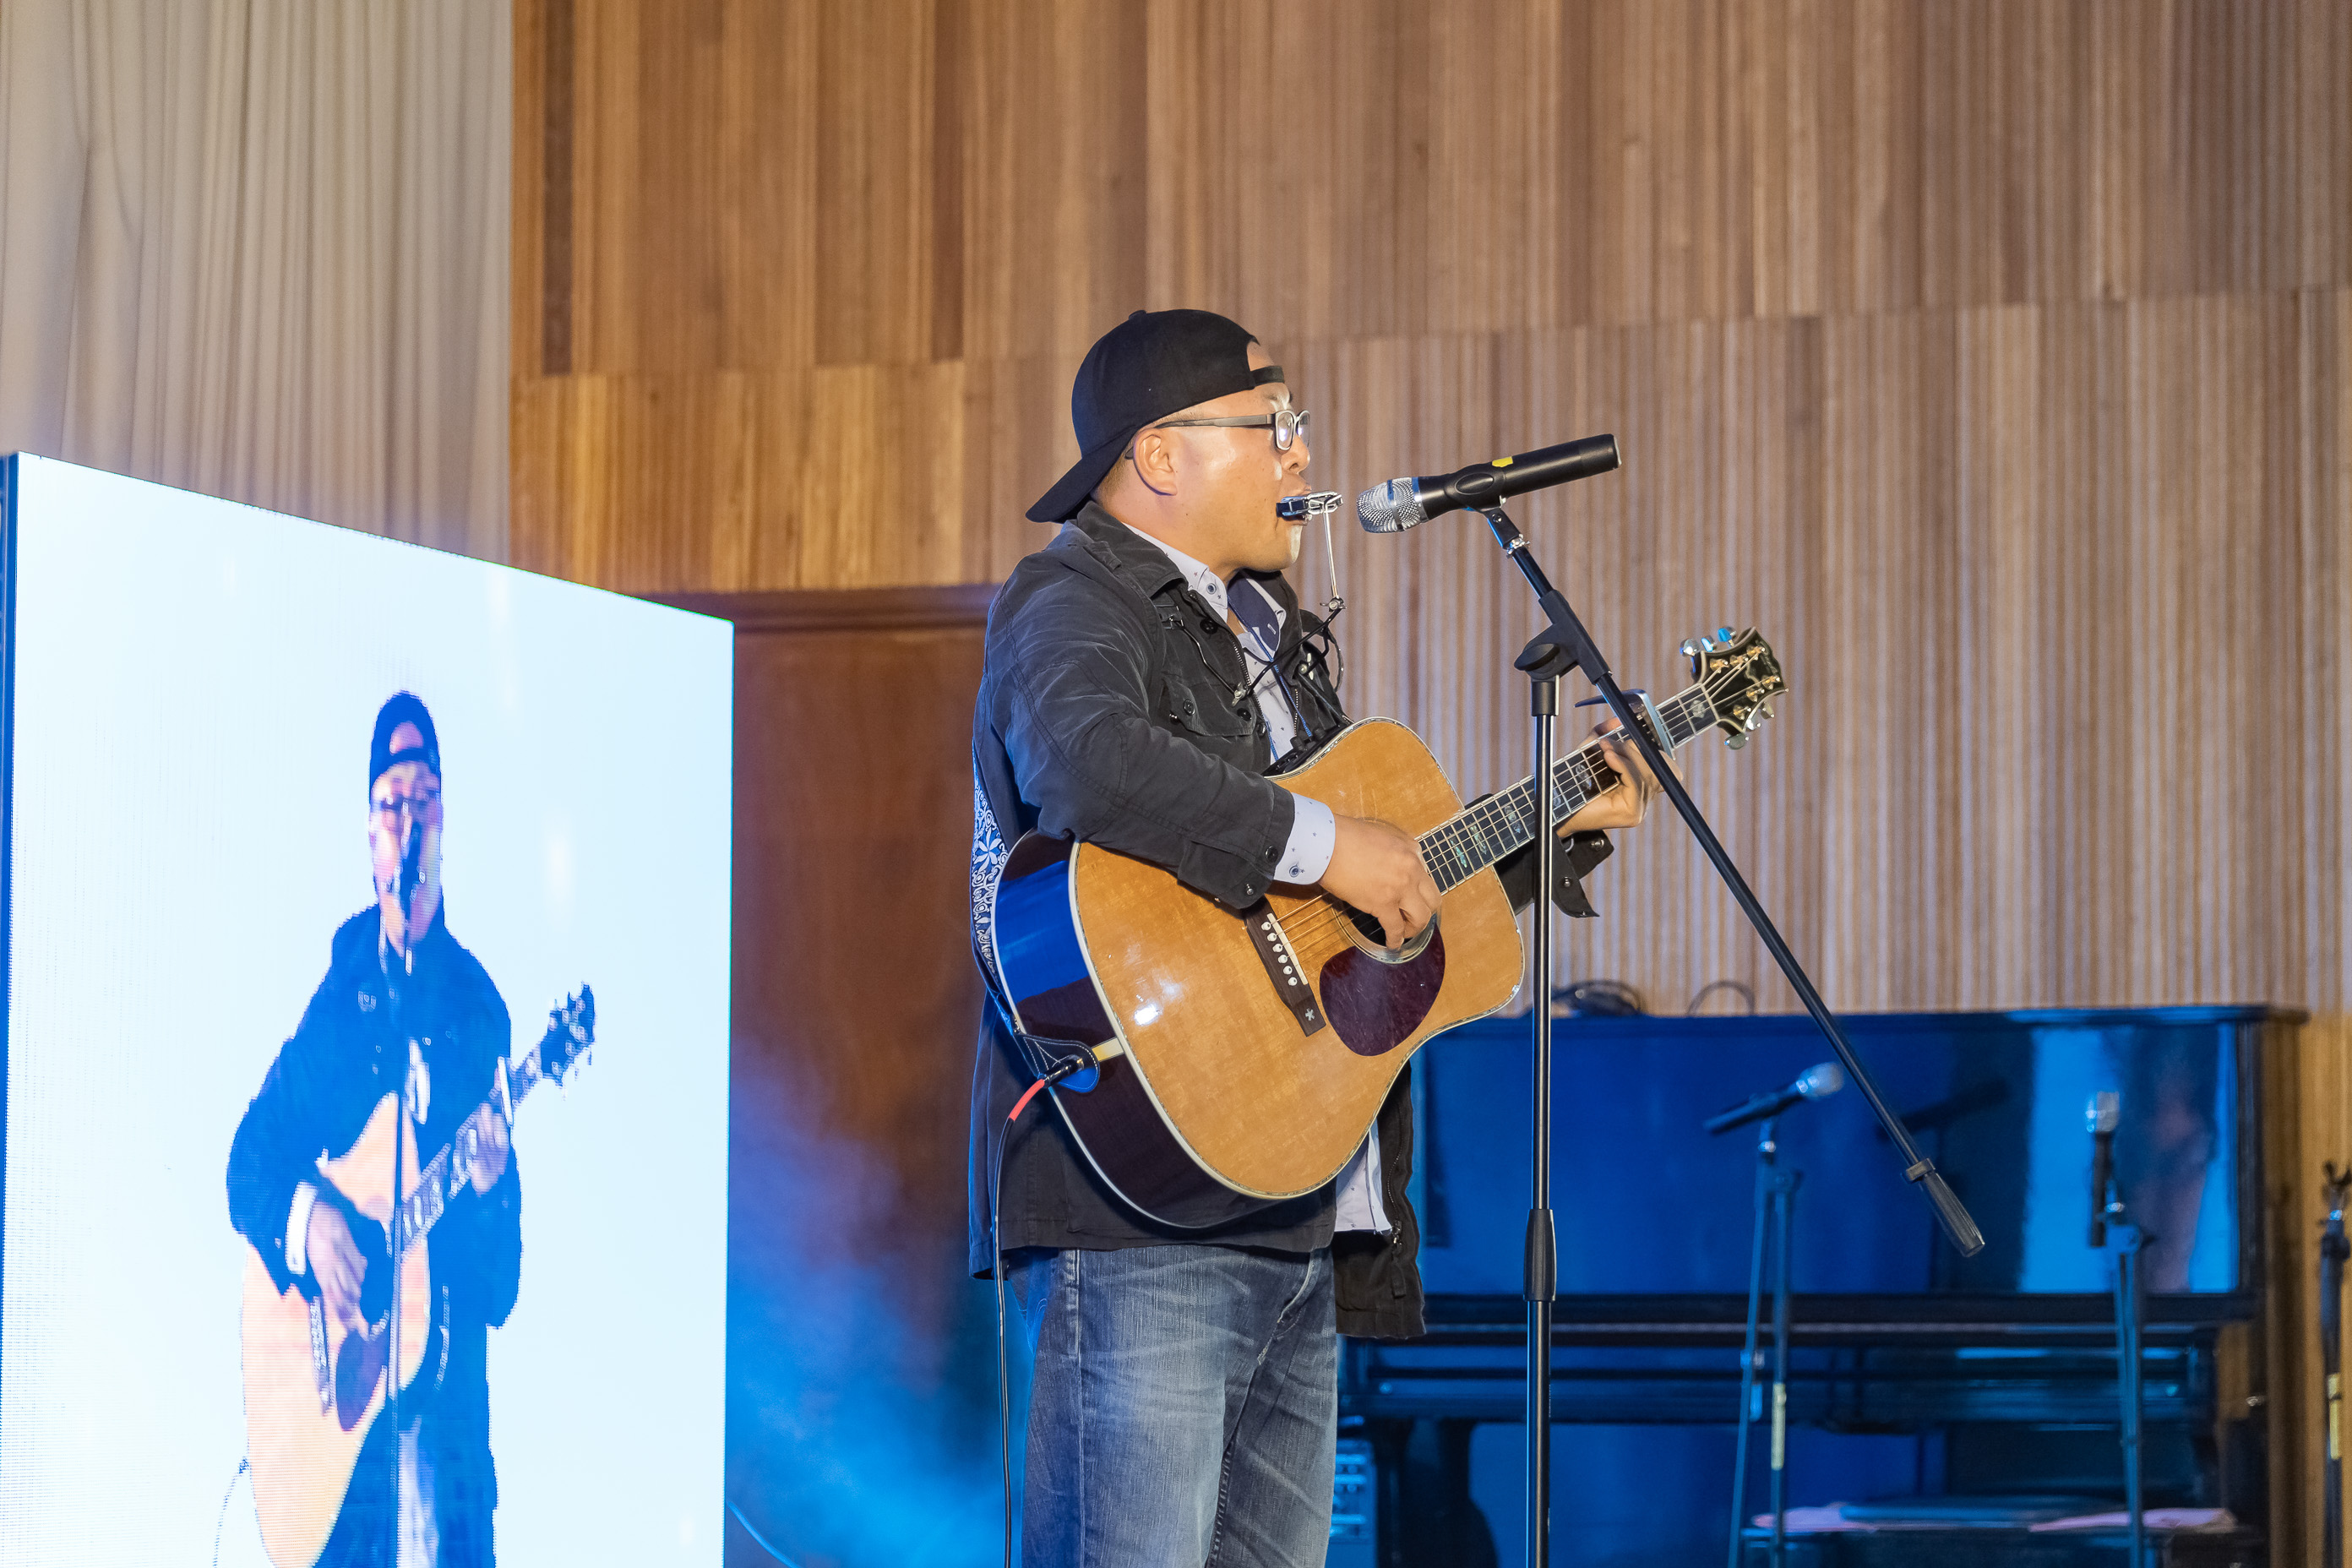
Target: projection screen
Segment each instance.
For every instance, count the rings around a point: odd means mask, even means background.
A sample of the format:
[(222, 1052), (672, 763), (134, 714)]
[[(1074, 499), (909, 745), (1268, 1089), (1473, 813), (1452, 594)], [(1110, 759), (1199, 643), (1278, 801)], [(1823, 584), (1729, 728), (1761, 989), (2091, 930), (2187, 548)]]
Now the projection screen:
[[(494, 565), (31, 457), (5, 458), (5, 1142), (0, 1142), (0, 1561), (50, 1564), (349, 1562), (376, 1531), (436, 1531), (443, 1561), (717, 1563), (722, 1514), (732, 644), (726, 624)], [(403, 1215), (402, 1311), (391, 1311), (390, 1215)]]

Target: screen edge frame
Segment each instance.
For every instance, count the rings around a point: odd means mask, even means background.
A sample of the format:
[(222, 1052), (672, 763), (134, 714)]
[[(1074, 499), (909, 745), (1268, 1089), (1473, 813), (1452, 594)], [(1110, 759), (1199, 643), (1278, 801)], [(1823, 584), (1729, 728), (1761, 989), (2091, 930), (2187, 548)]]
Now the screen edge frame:
[[(22, 453), (0, 455), (0, 1314), (4, 1314), (7, 1299), (5, 1273), (7, 1191), (8, 1187), (7, 1130), (9, 1112), (9, 1026), (12, 1008), (13, 818), (14, 788), (13, 733), (16, 658), (18, 518)], [(5, 1380), (5, 1365), (0, 1363), (0, 1380)]]

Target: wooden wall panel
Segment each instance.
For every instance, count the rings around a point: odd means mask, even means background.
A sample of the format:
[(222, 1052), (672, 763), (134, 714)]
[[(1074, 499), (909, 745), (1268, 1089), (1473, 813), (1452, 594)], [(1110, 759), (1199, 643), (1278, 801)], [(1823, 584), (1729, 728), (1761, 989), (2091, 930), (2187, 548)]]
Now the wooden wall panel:
[[(632, 592), (987, 584), (1045, 537), (1020, 513), (1075, 455), (1066, 399), (1084, 348), (1132, 308), (1196, 304), (1230, 312), (1264, 338), (1317, 416), (1314, 479), (1339, 490), (1605, 429), (1622, 438), (1622, 472), (1526, 501), (1520, 517), (1630, 682), (1675, 687), (1682, 637), (1724, 623), (1765, 628), (1795, 688), (1757, 745), (1693, 757), (1693, 786), (1834, 1003), (1856, 1008), (2271, 1000), (2321, 1009), (2299, 1078), (2303, 1165), (2352, 1143), (2340, 1089), (2352, 955), (2352, 9), (2336, 0), (518, 0), (512, 542), (516, 563)], [(1470, 794), (1523, 771), (1526, 722), (1507, 658), (1531, 627), (1524, 593), (1482, 533), (1452, 517), (1402, 540), (1338, 537), (1352, 707), (1414, 722)], [(1727, 899), (1671, 824), (1632, 837), (1596, 887), (1607, 919), (1572, 927), (1559, 977), (1628, 979), (1664, 1010), (1721, 976), (1790, 1005)], [(2279, 1172), (2282, 1234), (2308, 1231), (2315, 1169)], [(1300, 580), (1319, 599), (1328, 578), (1312, 540)]]
[[(1270, 341), (1315, 344), (1643, 325), (2326, 289), (2352, 284), (2352, 141), (2340, 85), (2352, 78), (2352, 13), (2336, 0), (2008, 0), (1960, 7), (1893, 0), (1170, 0), (1108, 6), (1079, 0), (522, 0), (518, 12), (516, 447), (569, 450), (588, 440), (661, 446), (703, 474), (739, 468), (745, 447), (773, 458), (774, 477), (729, 507), (646, 485), (644, 468), (519, 459), (514, 549), (519, 562), (622, 587), (654, 590), (950, 583), (997, 575), (1037, 537), (1018, 514), (1068, 458), (1066, 382), (1087, 342), (1130, 308), (1188, 301), (1226, 310)], [(822, 367), (951, 366), (964, 378), (845, 406), (824, 442), (797, 441)], [(753, 426), (712, 421), (669, 377), (745, 377)], [(541, 383), (596, 383), (619, 425), (589, 434)], [(1424, 454), (1421, 441), (1360, 453), (1350, 489)], [(647, 542), (625, 559), (588, 544), (620, 516)], [(877, 509), (829, 538), (811, 496)], [(859, 476), (914, 462), (927, 480), (881, 489)], [(961, 433), (929, 416), (950, 395), (971, 405)], [(1376, 389), (1336, 383), (1313, 389), (1327, 409)]]
[[(979, 682), (984, 590), (679, 595), (671, 602), (736, 622), (735, 877), (730, 1092), (728, 1501), (809, 1565), (868, 1561), (843, 1544), (892, 1539), (866, 1512), (991, 1496), (994, 1410), (979, 1349), (990, 1329), (988, 1296), (963, 1284), (966, 1088), (982, 989), (965, 942), (970, 710)], [(738, 1524), (725, 1526), (729, 1563), (773, 1562)], [(993, 1512), (953, 1524), (989, 1536)], [(887, 1477), (891, 1494), (877, 1500), (854, 1490)]]

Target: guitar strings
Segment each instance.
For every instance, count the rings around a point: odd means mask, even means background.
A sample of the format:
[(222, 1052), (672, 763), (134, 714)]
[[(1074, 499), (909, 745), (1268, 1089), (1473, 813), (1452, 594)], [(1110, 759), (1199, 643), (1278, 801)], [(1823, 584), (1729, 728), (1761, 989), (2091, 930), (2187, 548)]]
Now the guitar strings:
[[(1295, 912), (1287, 922), (1277, 920), (1277, 928), (1295, 948), (1305, 939), (1321, 936), (1337, 925), (1353, 926), (1353, 920), (1329, 894), (1319, 895), (1302, 910)], [(1568, 771), (1574, 763), (1589, 752), (1599, 753), (1603, 750), (1597, 738), (1587, 742), (1554, 763), (1555, 775)], [(1476, 807), (1448, 819), (1415, 841), (1420, 849), (1427, 839), (1438, 837), (1449, 826), (1466, 818)], [(1570, 805), (1569, 815), (1609, 791), (1604, 788)], [(1531, 788), (1535, 781), (1531, 775), (1519, 783)], [(1571, 778), (1568, 783), (1580, 794), (1582, 789)], [(1607, 769), (1620, 784), (1624, 781), (1611, 769)], [(1588, 763), (1588, 773), (1593, 770)], [(1511, 794), (1520, 785), (1514, 785)], [(1437, 868), (1430, 867), (1433, 874)]]
[[(1307, 939), (1321, 937), (1339, 925), (1353, 927), (1353, 919), (1329, 894), (1318, 895), (1300, 911), (1295, 911), (1287, 922), (1277, 919), (1276, 927), (1296, 950)], [(1434, 874), (1438, 868), (1427, 866), (1425, 842), (1441, 835), (1445, 828), (1470, 816), (1473, 813), (1465, 810), (1416, 840), (1416, 847), (1423, 853), (1425, 867)], [(1554, 764), (1555, 774), (1567, 771), (1570, 764), (1589, 752), (1599, 752), (1601, 749), (1598, 740), (1588, 742)], [(1571, 804), (1566, 815), (1570, 815), (1624, 782), (1612, 769), (1606, 769), (1616, 782)], [(1563, 795), (1584, 793), (1572, 778)], [(1532, 786), (1532, 775), (1520, 783)], [(1298, 955), (1303, 963), (1304, 952)]]
[[(1353, 920), (1328, 894), (1319, 896), (1302, 910), (1295, 912), (1288, 921), (1277, 921), (1277, 928), (1295, 949), (1309, 938), (1319, 939), (1337, 925), (1353, 925)], [(1715, 671), (1696, 683), (1696, 689), (1706, 695), (1710, 710), (1720, 710), (1719, 699), (1744, 671), (1722, 672), (1718, 686)], [(1604, 772), (1614, 781), (1606, 788), (1595, 791), (1570, 806), (1568, 816), (1622, 784), (1625, 778), (1610, 765), (1587, 763), (1588, 775)], [(1584, 743), (1553, 764), (1554, 774), (1572, 773), (1573, 765), (1589, 752), (1602, 752), (1601, 739), (1598, 737)], [(1417, 848), (1476, 813), (1477, 806), (1449, 819), (1415, 841)], [(1514, 794), (1524, 785), (1531, 794), (1535, 780), (1532, 774), (1506, 794)], [(1679, 710), (1686, 706), (1686, 697), (1675, 699), (1668, 706)], [(1693, 740), (1702, 731), (1703, 725), (1693, 730)], [(1572, 776), (1567, 782), (1580, 792)], [(1297, 954), (1304, 963), (1303, 951)]]
[[(1276, 928), (1296, 952), (1305, 941), (1322, 937), (1338, 926), (1353, 927), (1353, 919), (1329, 894), (1319, 894), (1286, 921), (1277, 917)], [(1719, 698), (1747, 676), (1744, 668), (1735, 671), (1711, 671), (1693, 688), (1705, 695), (1711, 711), (1720, 712)], [(1555, 776), (1568, 772), (1588, 753), (1605, 754), (1601, 736), (1589, 740), (1553, 764)], [(1615, 782), (1572, 805), (1565, 815), (1571, 815), (1626, 782), (1613, 766), (1602, 763), (1597, 771), (1608, 773)], [(1448, 819), (1415, 840), (1417, 848), (1475, 814), (1480, 807), (1475, 806)], [(1535, 777), (1531, 774), (1492, 799), (1500, 799), (1525, 786), (1532, 797)], [(1665, 707), (1679, 709), (1686, 705), (1686, 696), (1672, 700)], [(1692, 740), (1704, 731), (1704, 723), (1693, 730)], [(1302, 963), (1307, 954), (1297, 952)], [(1588, 773), (1595, 771), (1588, 763)]]

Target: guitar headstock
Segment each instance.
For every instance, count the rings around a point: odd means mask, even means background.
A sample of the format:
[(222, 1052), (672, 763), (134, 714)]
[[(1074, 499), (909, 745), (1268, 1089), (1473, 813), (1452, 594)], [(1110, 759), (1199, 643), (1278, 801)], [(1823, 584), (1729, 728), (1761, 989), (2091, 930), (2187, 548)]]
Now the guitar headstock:
[(1745, 745), (1748, 736), (1772, 717), (1769, 700), (1788, 689), (1774, 651), (1752, 626), (1735, 635), (1727, 627), (1719, 629), (1715, 637), (1686, 640), (1681, 649), (1691, 659), (1693, 679), (1703, 685), (1715, 712), (1715, 722), (1727, 732), (1727, 745), (1736, 750)]
[(585, 984), (550, 1013), (549, 1026), (538, 1048), (541, 1071), (544, 1077), (563, 1083), (592, 1058), (595, 1022), (595, 1005), (593, 990)]

